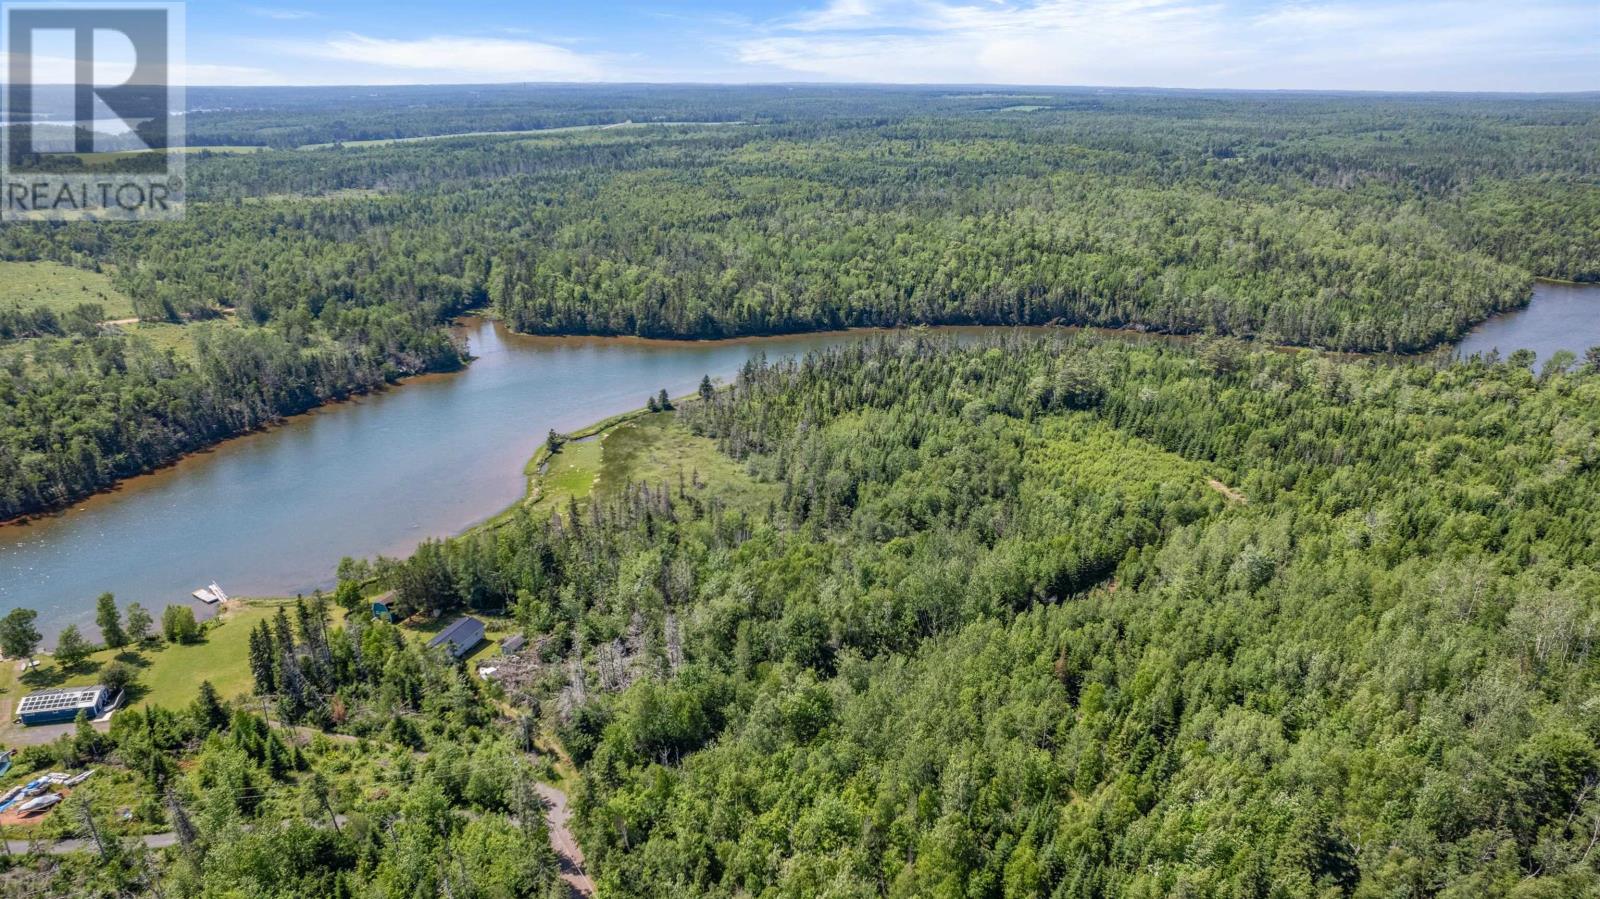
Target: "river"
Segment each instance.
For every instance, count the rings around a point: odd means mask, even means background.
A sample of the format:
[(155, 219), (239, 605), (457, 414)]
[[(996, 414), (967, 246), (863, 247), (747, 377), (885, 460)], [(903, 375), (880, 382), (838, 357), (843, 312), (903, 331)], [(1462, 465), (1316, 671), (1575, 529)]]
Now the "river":
[[(76, 505), (62, 514), (19, 525), (0, 526), (0, 610), (20, 606), (38, 610), (40, 630), (50, 636), (69, 623), (90, 628), (94, 598), (103, 591), (115, 592), (122, 606), (135, 600), (154, 610), (187, 600), (191, 591), (215, 580), (235, 596), (289, 595), (331, 585), (339, 558), (406, 554), (423, 539), (457, 534), (518, 500), (524, 488), (522, 468), (549, 430), (568, 431), (640, 405), (662, 387), (675, 395), (691, 392), (704, 374), (727, 379), (754, 355), (790, 356), (871, 336), (869, 331), (716, 342), (532, 337), (512, 334), (496, 322), (469, 318), (460, 329), (477, 359), (462, 372), (413, 378), (400, 387), (303, 415), (275, 428), (231, 441)], [(1559, 348), (1581, 352), (1600, 343), (1600, 287), (1540, 283), (1529, 306), (1485, 322), (1457, 345), (1461, 354), (1531, 348), (1543, 359)], [(947, 329), (969, 338), (993, 329)]]
[(1493, 317), (1473, 329), (1457, 344), (1456, 353), (1461, 357), (1498, 350), (1503, 358), (1518, 349), (1530, 349), (1537, 353), (1536, 368), (1558, 350), (1570, 350), (1582, 358), (1588, 348), (1600, 345), (1600, 285), (1538, 282), (1529, 306)]
[[(496, 322), (469, 318), (460, 329), (476, 359), (462, 372), (413, 378), (403, 385), (291, 419), (280, 426), (236, 439), (37, 521), (0, 527), (0, 610), (26, 606), (39, 612), (38, 628), (49, 637), (70, 623), (92, 633), (93, 601), (102, 591), (114, 591), (121, 606), (136, 601), (157, 613), (168, 604), (190, 603), (190, 592), (215, 580), (233, 596), (289, 595), (331, 585), (339, 558), (406, 554), (423, 539), (457, 534), (515, 502), (524, 492), (523, 466), (550, 430), (569, 431), (641, 405), (662, 387), (676, 396), (694, 391), (703, 375), (726, 379), (759, 353), (775, 358), (871, 337), (872, 331), (714, 342), (532, 337), (512, 333)], [(953, 329), (969, 337), (990, 329)]]

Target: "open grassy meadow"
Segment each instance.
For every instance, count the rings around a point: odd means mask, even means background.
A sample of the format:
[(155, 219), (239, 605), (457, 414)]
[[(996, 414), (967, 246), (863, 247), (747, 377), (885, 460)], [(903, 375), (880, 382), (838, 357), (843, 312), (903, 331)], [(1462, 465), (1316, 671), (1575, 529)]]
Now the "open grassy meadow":
[(0, 307), (33, 308), (47, 308), (61, 315), (84, 303), (95, 303), (104, 307), (106, 318), (112, 320), (130, 318), (134, 313), (131, 300), (113, 286), (106, 275), (53, 262), (0, 262)]
[(565, 443), (560, 451), (548, 457), (545, 471), (537, 476), (537, 507), (555, 510), (565, 509), (570, 500), (586, 501), (594, 489), (599, 478), (604, 454), (604, 434)]
[(717, 496), (728, 505), (753, 509), (761, 507), (777, 495), (775, 486), (756, 482), (743, 466), (719, 452), (713, 440), (693, 434), (670, 412), (626, 416), (593, 435), (566, 442), (557, 453), (547, 457), (545, 471), (532, 477), (533, 507), (551, 512), (565, 510), (570, 500), (585, 502), (593, 496), (608, 497), (635, 483), (665, 484), (675, 491), (681, 482), (695, 492), (715, 485)]
[(759, 508), (778, 496), (778, 485), (762, 483), (752, 478), (743, 465), (720, 452), (713, 440), (693, 434), (679, 422), (674, 412), (648, 414), (623, 423), (605, 434), (603, 457), (596, 488), (605, 493), (619, 491), (631, 483), (666, 484), (676, 492), (680, 481), (691, 489), (714, 487), (716, 496), (728, 506), (749, 509)]

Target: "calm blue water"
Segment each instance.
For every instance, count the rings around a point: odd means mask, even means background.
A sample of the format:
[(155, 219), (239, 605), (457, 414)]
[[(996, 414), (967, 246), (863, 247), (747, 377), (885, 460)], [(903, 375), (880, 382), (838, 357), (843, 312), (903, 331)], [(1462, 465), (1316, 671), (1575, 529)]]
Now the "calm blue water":
[[(20, 606), (39, 610), (41, 631), (52, 634), (67, 624), (91, 625), (93, 599), (104, 590), (154, 609), (190, 601), (189, 592), (214, 580), (234, 595), (285, 595), (330, 586), (341, 556), (404, 555), (423, 539), (456, 534), (514, 502), (523, 493), (522, 467), (551, 428), (564, 432), (640, 405), (662, 387), (675, 395), (692, 391), (703, 375), (727, 379), (756, 354), (792, 355), (871, 336), (830, 334), (731, 342), (677, 343), (518, 336), (490, 322), (474, 321), (462, 329), (478, 359), (462, 373), (413, 379), (401, 387), (296, 418), (282, 427), (238, 439), (36, 523), (0, 527), (0, 611)], [(1461, 354), (1530, 347), (1544, 359), (1559, 348), (1581, 352), (1600, 343), (1600, 287), (1540, 283), (1528, 308), (1495, 318), (1473, 331), (1457, 347)], [(968, 340), (991, 329), (957, 329)]]
[(1461, 358), (1498, 349), (1503, 358), (1518, 349), (1532, 349), (1539, 355), (1535, 368), (1558, 350), (1567, 349), (1581, 357), (1588, 348), (1600, 345), (1600, 285), (1577, 285), (1540, 282), (1536, 286), (1533, 298), (1526, 308), (1501, 315), (1482, 324), (1469, 333), (1457, 346), (1457, 353)]
[(70, 622), (91, 631), (93, 601), (101, 591), (113, 591), (122, 605), (135, 601), (153, 609), (191, 601), (190, 592), (215, 580), (233, 596), (289, 595), (331, 585), (339, 558), (406, 554), (423, 539), (456, 534), (515, 502), (524, 492), (523, 466), (551, 428), (565, 432), (641, 405), (662, 387), (676, 396), (694, 391), (703, 375), (730, 379), (746, 360), (763, 353), (774, 358), (870, 337), (867, 333), (815, 335), (730, 342), (654, 342), (518, 336), (493, 323), (477, 321), (462, 328), (476, 359), (463, 373), (415, 378), (394, 389), (298, 417), (281, 427), (232, 441), (38, 522), (0, 527), (0, 611), (20, 606), (38, 610), (40, 631), (51, 635)]

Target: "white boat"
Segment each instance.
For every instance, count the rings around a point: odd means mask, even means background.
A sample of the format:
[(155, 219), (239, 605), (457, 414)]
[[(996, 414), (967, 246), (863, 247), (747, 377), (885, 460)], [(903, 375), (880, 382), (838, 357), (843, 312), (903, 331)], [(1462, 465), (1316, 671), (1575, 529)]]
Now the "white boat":
[(63, 798), (61, 794), (49, 793), (31, 800), (21, 805), (17, 810), (22, 813), (31, 813), (46, 810), (61, 802)]
[(192, 595), (201, 601), (210, 604), (226, 602), (229, 598), (219, 585), (213, 581), (209, 586), (193, 591)]

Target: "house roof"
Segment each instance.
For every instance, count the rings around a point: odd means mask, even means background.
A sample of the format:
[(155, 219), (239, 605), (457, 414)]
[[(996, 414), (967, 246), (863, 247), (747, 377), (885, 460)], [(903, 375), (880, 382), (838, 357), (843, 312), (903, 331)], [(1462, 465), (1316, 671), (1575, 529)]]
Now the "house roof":
[(483, 637), (484, 629), (483, 623), (468, 616), (456, 620), (429, 641), (428, 648), (434, 648), (450, 643), (462, 648), (476, 644)]
[(65, 709), (93, 709), (103, 698), (107, 688), (101, 686), (51, 689), (29, 694), (21, 702), (18, 708), (18, 715), (26, 714), (59, 711)]
[(515, 634), (503, 640), (501, 644), (503, 651), (508, 652), (513, 652), (522, 648), (526, 642), (526, 638), (521, 634)]

